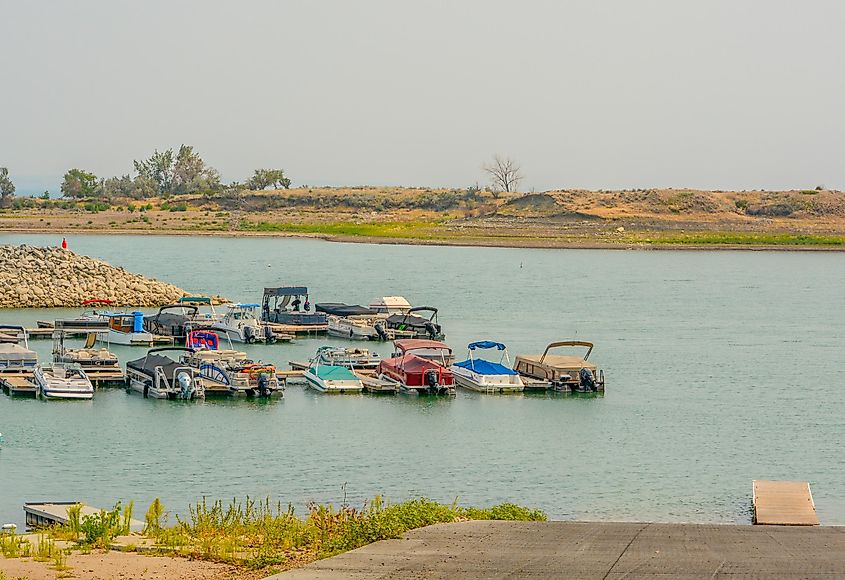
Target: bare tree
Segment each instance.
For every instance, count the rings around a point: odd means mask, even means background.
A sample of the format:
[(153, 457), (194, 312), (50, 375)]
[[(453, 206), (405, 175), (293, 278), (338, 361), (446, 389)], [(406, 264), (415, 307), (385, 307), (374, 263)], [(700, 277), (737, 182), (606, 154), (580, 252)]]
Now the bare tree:
[(482, 169), (489, 174), (491, 182), (494, 192), (499, 191), (510, 192), (515, 191), (523, 177), (520, 166), (515, 160), (495, 154), (492, 163), (483, 165)]

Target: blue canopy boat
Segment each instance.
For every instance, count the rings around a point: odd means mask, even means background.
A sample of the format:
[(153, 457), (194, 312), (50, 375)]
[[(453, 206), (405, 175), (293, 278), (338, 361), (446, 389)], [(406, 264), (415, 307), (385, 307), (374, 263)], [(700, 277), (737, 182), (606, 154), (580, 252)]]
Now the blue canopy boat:
[[(510, 393), (521, 392), (524, 387), (522, 380), (518, 373), (510, 366), (510, 362), (506, 346), (502, 343), (490, 341), (479, 341), (468, 344), (468, 356), (466, 360), (454, 363), (451, 368), (456, 383), (460, 386), (470, 390), (485, 393)], [(496, 362), (476, 357), (476, 350), (493, 350), (501, 352), (500, 360)]]

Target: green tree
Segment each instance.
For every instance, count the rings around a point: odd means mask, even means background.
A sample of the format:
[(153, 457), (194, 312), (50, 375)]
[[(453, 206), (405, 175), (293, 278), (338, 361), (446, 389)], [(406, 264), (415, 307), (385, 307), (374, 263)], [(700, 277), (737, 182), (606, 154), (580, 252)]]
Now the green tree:
[(98, 177), (92, 173), (75, 168), (66, 171), (60, 189), (64, 196), (75, 198), (83, 198), (95, 196), (100, 190)]
[(172, 148), (162, 152), (154, 151), (153, 155), (148, 159), (139, 161), (134, 160), (134, 167), (139, 176), (145, 179), (156, 183), (158, 188), (159, 193), (170, 193), (173, 176), (174, 157)]
[(11, 179), (7, 167), (0, 167), (0, 204), (4, 207), (9, 205), (15, 192), (15, 186)]
[(183, 144), (178, 151), (173, 169), (172, 186), (172, 193), (176, 194), (189, 193), (200, 191), (216, 190), (220, 188), (220, 176), (216, 169), (207, 165), (198, 153), (194, 152), (193, 147)]
[(289, 189), (292, 181), (284, 175), (284, 170), (280, 169), (256, 169), (253, 176), (247, 182), (247, 186), (252, 190), (262, 190), (272, 186), (277, 189), (282, 188)]

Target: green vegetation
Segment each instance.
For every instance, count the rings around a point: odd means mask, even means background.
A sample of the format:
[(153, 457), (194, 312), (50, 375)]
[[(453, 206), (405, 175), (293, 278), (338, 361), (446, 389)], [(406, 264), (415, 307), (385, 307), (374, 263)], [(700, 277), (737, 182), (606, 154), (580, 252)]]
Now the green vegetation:
[(691, 245), (777, 246), (845, 246), (845, 236), (835, 235), (822, 235), (775, 233), (725, 232), (694, 232), (680, 234), (676, 233), (658, 234), (650, 234), (650, 238), (629, 240), (653, 244)]
[(246, 183), (247, 187), (252, 190), (263, 190), (271, 186), (277, 189), (289, 189), (291, 185), (291, 180), (286, 177), (283, 169), (256, 169), (253, 176)]
[(10, 177), (8, 169), (5, 167), (0, 167), (0, 206), (7, 207), (14, 196), (15, 190), (15, 186)]
[[(477, 519), (494, 520), (545, 521), (546, 515), (541, 511), (506, 503), (486, 509), (459, 507), (456, 502), (446, 505), (422, 498), (395, 504), (387, 503), (378, 496), (358, 509), (344, 504), (339, 508), (329, 505), (309, 504), (306, 518), (297, 518), (291, 505), (273, 504), (267, 499), (260, 503), (247, 497), (243, 503), (234, 498), (227, 506), (221, 500), (210, 504), (205, 500), (189, 507), (188, 518), (176, 517), (176, 525), (169, 527), (164, 526), (167, 515), (160, 500), (156, 498), (146, 513), (145, 535), (155, 540), (160, 552), (191, 558), (227, 562), (254, 569), (283, 564), (287, 567), (330, 556), (380, 540), (399, 537), (407, 531), (428, 525)], [(78, 548), (89, 550), (93, 547), (106, 548), (116, 535), (127, 533), (132, 510), (130, 505), (122, 512), (119, 502), (112, 510), (83, 518), (81, 522), (71, 514), (68, 525), (50, 530), (54, 537), (71, 540), (79, 538)], [(0, 539), (4, 553), (22, 554), (23, 546), (5, 537)], [(44, 557), (55, 557), (55, 546), (44, 544)]]
[(67, 171), (64, 176), (60, 189), (64, 196), (74, 198), (88, 198), (94, 196), (98, 190), (99, 180), (95, 174), (76, 168), (74, 168)]
[(441, 223), (432, 221), (399, 221), (362, 223), (350, 222), (298, 223), (251, 222), (242, 220), (239, 229), (245, 231), (271, 232), (309, 233), (326, 235), (385, 238), (424, 239), (434, 239), (440, 237), (433, 230)]

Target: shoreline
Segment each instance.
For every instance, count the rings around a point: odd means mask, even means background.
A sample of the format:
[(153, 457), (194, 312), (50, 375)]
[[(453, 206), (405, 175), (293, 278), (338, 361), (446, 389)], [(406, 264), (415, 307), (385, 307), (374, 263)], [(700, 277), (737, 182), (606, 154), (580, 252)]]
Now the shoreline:
[(159, 230), (153, 231), (129, 229), (120, 230), (110, 229), (87, 229), (57, 230), (50, 232), (35, 228), (0, 228), (0, 234), (23, 234), (67, 236), (77, 235), (138, 236), (183, 236), (231, 238), (279, 238), (316, 239), (328, 242), (385, 245), (503, 248), (590, 250), (661, 251), (773, 251), (796, 252), (845, 252), (845, 246), (802, 244), (707, 244), (685, 243), (617, 243), (593, 241), (576, 242), (551, 239), (529, 238), (522, 240), (491, 237), (471, 238), (432, 238), (428, 239), (414, 238), (337, 235), (317, 233), (269, 231)]

